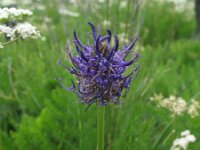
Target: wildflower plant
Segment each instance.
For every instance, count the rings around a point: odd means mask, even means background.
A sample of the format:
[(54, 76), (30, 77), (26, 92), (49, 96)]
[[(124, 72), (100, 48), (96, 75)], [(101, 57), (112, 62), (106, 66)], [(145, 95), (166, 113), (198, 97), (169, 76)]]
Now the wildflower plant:
[[(77, 86), (73, 80), (72, 81), (73, 86), (67, 89), (77, 94), (81, 101), (89, 106), (95, 102), (97, 103), (98, 136), (97, 142), (98, 150), (103, 149), (104, 145), (104, 118), (105, 108), (103, 107), (110, 103), (119, 104), (121, 100), (119, 100), (122, 95), (125, 96), (129, 89), (132, 81), (137, 76), (140, 66), (140, 65), (135, 63), (141, 57), (138, 53), (132, 50), (133, 47), (138, 39), (134, 40), (130, 45), (123, 47), (120, 51), (118, 36), (114, 34), (114, 44), (112, 47), (111, 42), (112, 34), (110, 30), (107, 30), (107, 35), (101, 36), (97, 31), (97, 30), (93, 24), (89, 22), (89, 24), (92, 30), (93, 39), (93, 43), (90, 45), (84, 45), (80, 40), (77, 35), (76, 31), (74, 31), (74, 44), (78, 54), (77, 56), (73, 56), (67, 45), (67, 51), (71, 60), (73, 67), (69, 68), (60, 61), (58, 62), (67, 69), (70, 73), (75, 75), (77, 79)], [(130, 52), (132, 52), (134, 56), (130, 61), (125, 60)], [(130, 74), (125, 75), (128, 68), (132, 67)], [(122, 94), (124, 89), (126, 89), (126, 93)], [(62, 87), (64, 85), (61, 83)]]
[[(73, 87), (67, 89), (77, 94), (80, 98), (83, 103), (90, 105), (96, 102), (101, 106), (105, 106), (109, 103), (119, 104), (120, 103), (119, 99), (122, 95), (123, 89), (127, 89), (123, 97), (129, 89), (132, 81), (137, 76), (140, 66), (139, 64), (133, 66), (132, 71), (128, 75), (124, 75), (127, 69), (131, 67), (141, 57), (136, 51), (131, 51), (133, 47), (138, 39), (134, 40), (129, 46), (125, 46), (119, 51), (119, 41), (117, 35), (114, 35), (115, 44), (112, 48), (111, 44), (111, 40), (112, 34), (110, 30), (107, 30), (107, 35), (101, 36), (97, 31), (94, 25), (88, 22), (92, 29), (93, 39), (94, 40), (93, 44), (85, 46), (79, 39), (77, 35), (76, 31), (74, 31), (74, 43), (77, 51), (79, 55), (77, 56), (73, 56), (67, 45), (67, 50), (72, 63), (73, 67), (69, 68), (60, 61), (59, 63), (70, 71), (70, 73), (76, 76), (78, 81), (78, 85), (75, 85), (75, 82), (72, 80)], [(130, 52), (134, 53), (134, 57), (132, 60), (128, 61), (125, 60)]]
[(189, 103), (181, 97), (172, 96), (165, 98), (162, 94), (158, 94), (154, 93), (153, 97), (150, 97), (151, 102), (152, 101), (154, 101), (158, 104), (158, 108), (159, 107), (165, 108), (172, 112), (172, 116), (174, 117), (177, 116), (175, 115), (180, 116), (187, 112), (191, 117), (192, 118), (199, 116), (199, 112), (200, 104), (197, 100), (193, 99)]
[[(24, 9), (8, 8), (4, 7), (6, 8), (0, 8), (0, 36), (2, 35), (6, 37), (6, 40), (4, 41), (3, 42), (1, 38), (0, 44), (0, 48), (2, 48), (6, 45), (19, 39), (25, 39), (29, 38), (33, 39), (38, 38), (40, 37), (40, 33), (35, 26), (34, 26), (27, 22), (21, 22), (24, 18), (32, 15), (33, 14), (31, 11)], [(18, 23), (15, 21), (20, 21), (20, 23), (16, 24)], [(9, 25), (9, 23), (12, 23), (12, 25)]]

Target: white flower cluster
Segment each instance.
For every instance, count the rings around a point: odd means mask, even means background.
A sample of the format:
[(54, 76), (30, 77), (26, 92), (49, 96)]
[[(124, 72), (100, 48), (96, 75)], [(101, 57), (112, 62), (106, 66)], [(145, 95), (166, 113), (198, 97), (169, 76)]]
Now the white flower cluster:
[(24, 39), (29, 38), (33, 38), (33, 39), (41, 37), (39, 32), (36, 28), (36, 27), (31, 25), (30, 23), (20, 23), (22, 24), (18, 24), (14, 29), (15, 36), (16, 35), (18, 35)]
[(159, 107), (161, 107), (165, 108), (169, 110), (173, 113), (173, 116), (178, 115), (183, 115), (183, 113), (187, 112), (192, 118), (197, 116), (199, 115), (198, 110), (200, 108), (200, 104), (199, 102), (195, 100), (191, 100), (191, 102), (192, 103), (188, 104), (187, 103), (183, 98), (179, 97), (171, 96), (167, 98), (166, 98), (161, 94), (157, 94), (155, 93), (150, 99), (150, 100), (155, 101), (157, 102)]
[[(21, 18), (25, 16), (31, 16), (33, 13), (31, 11), (23, 9), (10, 8), (4, 7), (6, 8), (0, 8), (0, 21), (2, 24), (2, 25), (0, 24), (0, 35), (6, 34), (7, 40), (9, 39), (9, 41), (4, 41), (6, 42), (0, 41), (0, 48), (2, 48), (6, 45), (19, 39), (20, 38), (24, 39), (28, 38), (32, 38), (33, 39), (41, 37), (40, 34), (40, 33), (36, 28), (36, 27), (27, 22), (19, 23), (16, 22), (18, 18), (19, 19), (23, 19)], [(13, 27), (7, 26), (2, 23), (9, 22), (10, 22), (14, 21), (18, 24)]]
[(182, 150), (182, 149), (186, 150), (188, 146), (188, 144), (192, 142), (192, 143), (196, 141), (196, 137), (195, 136), (191, 134), (189, 130), (186, 130), (181, 133), (181, 138), (179, 138), (175, 139), (172, 146), (170, 150)]
[(7, 27), (9, 26), (1, 25), (0, 26), (0, 33), (5, 33), (8, 38), (9, 36), (11, 40), (16, 39), (14, 38), (21, 37), (23, 39), (29, 38), (33, 38), (33, 39), (41, 37), (39, 31), (35, 28), (37, 27), (33, 26), (29, 23), (21, 23), (19, 24), (13, 28)]
[(6, 8), (0, 8), (0, 21), (3, 20), (11, 19), (15, 19), (19, 17), (27, 16), (31, 16), (33, 13), (29, 10), (22, 9), (10, 8), (4, 7)]

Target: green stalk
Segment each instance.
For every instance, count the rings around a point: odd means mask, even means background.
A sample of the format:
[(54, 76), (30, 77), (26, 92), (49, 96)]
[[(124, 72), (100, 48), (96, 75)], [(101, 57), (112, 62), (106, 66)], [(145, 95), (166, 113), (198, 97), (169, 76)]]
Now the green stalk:
[(14, 39), (4, 43), (2, 43), (2, 46), (4, 46), (13, 42), (17, 41), (19, 38), (20, 37), (18, 37)]
[(97, 106), (97, 150), (104, 150), (104, 129), (105, 117), (104, 119), (105, 115), (105, 106)]
[[(1, 133), (0, 134), (0, 150), (3, 150), (2, 142)], [(1, 131), (0, 130), (0, 132), (1, 132)]]

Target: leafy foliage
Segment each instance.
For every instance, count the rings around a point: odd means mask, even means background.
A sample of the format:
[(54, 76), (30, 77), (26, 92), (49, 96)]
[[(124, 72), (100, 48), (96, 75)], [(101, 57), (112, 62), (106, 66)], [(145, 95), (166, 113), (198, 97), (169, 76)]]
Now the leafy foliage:
[[(58, 13), (59, 3), (55, 1), (46, 1), (46, 11), (36, 10), (34, 13), (38, 16), (32, 19), (41, 29), (42, 36), (46, 37), (45, 41), (38, 40), (34, 41), (26, 41), (9, 45), (4, 49), (0, 51), (0, 149), (39, 150), (59, 150), (68, 149), (72, 150), (83, 149), (92, 150), (96, 148), (96, 107), (94, 104), (85, 112), (86, 105), (80, 103), (77, 97), (73, 94), (63, 89), (55, 79), (57, 77), (62, 77), (66, 87), (70, 87), (71, 83), (70, 79), (75, 78), (62, 68), (57, 65), (57, 61), (60, 57), (69, 66), (69, 59), (64, 52), (66, 40), (72, 40), (73, 30), (76, 29), (80, 33), (80, 39), (86, 43), (85, 34), (89, 29), (86, 22), (91, 20), (95, 23), (102, 23), (103, 18), (112, 21), (109, 27), (118, 33), (124, 32), (133, 36), (134, 29), (133, 20), (127, 20), (134, 16), (135, 10), (123, 8), (119, 9), (119, 1), (109, 6), (105, 3), (98, 3), (99, 9), (91, 10), (97, 7), (97, 3), (92, 2), (87, 5), (83, 5), (80, 1), (77, 5), (83, 7), (77, 7), (71, 4), (65, 3), (66, 7), (78, 12), (81, 15), (77, 18), (73, 18), (69, 16), (62, 16)], [(155, 93), (161, 93), (165, 96), (173, 95), (180, 96), (189, 101), (193, 98), (200, 100), (200, 81), (199, 77), (200, 59), (199, 51), (200, 47), (199, 41), (191, 38), (194, 30), (194, 17), (189, 21), (184, 19), (185, 13), (176, 12), (172, 9), (171, 4), (165, 3), (160, 4), (153, 2), (152, 4), (146, 5), (140, 9), (136, 23), (138, 28), (141, 24), (142, 15), (144, 18), (144, 23), (141, 29), (141, 41), (136, 49), (142, 53), (141, 65), (141, 69), (137, 78), (133, 83), (129, 92), (126, 98), (122, 98), (123, 103), (121, 107), (110, 105), (106, 107), (106, 123), (105, 142), (107, 150), (135, 149), (140, 150), (157, 150), (170, 149), (173, 141), (183, 130), (190, 129), (197, 139), (200, 139), (200, 122), (199, 118), (192, 118), (186, 115), (172, 118), (170, 112), (162, 108), (158, 108), (155, 104), (148, 99)], [(200, 149), (200, 143), (197, 142), (190, 145), (189, 149)], [(121, 27), (119, 22), (127, 22), (132, 25), (125, 27)], [(127, 1), (130, 6), (135, 6), (132, 1)], [(48, 16), (51, 21), (44, 22)], [(107, 26), (102, 26), (102, 28), (107, 28)], [(118, 12), (116, 16), (114, 12)]]

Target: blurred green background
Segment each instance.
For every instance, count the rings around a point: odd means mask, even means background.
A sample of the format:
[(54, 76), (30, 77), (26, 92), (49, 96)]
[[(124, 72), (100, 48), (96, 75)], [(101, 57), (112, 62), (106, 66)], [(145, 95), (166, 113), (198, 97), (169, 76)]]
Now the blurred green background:
[(54, 78), (61, 76), (66, 87), (70, 87), (71, 83), (70, 79), (74, 77), (56, 63), (60, 57), (65, 64), (70, 65), (69, 59), (65, 52), (65, 47), (68, 42), (73, 51), (74, 48), (72, 44), (73, 36), (73, 31), (76, 29), (81, 40), (86, 44), (89, 31), (91, 33), (88, 21), (93, 22), (99, 29), (102, 33), (106, 33), (107, 28), (120, 37), (120, 47), (128, 43), (138, 35), (141, 39), (136, 45), (134, 49), (142, 54), (142, 58), (140, 59), (141, 69), (137, 78), (132, 84), (131, 88), (126, 98), (122, 100), (122, 106), (118, 106), (110, 105), (106, 107), (105, 146), (105, 150), (169, 150), (174, 140), (179, 136), (181, 131), (188, 129), (196, 136), (197, 142), (191, 144), (187, 149), (196, 150), (200, 149), (200, 117), (192, 118), (187, 114), (173, 118), (168, 110), (156, 107), (156, 104), (148, 99), (155, 93), (161, 93), (167, 97), (171, 95), (179, 96), (189, 101), (193, 98), (200, 101), (200, 45), (196, 22), (194, 4), (193, 0), (176, 2), (164, 0), (68, 0), (13, 0), (0, 1), (0, 7), (12, 5), (21, 8), (32, 10), (34, 14), (28, 21), (37, 26), (41, 33), (42, 39), (21, 41), (11, 44), (0, 50), (0, 150), (96, 150), (96, 105), (92, 105), (86, 112), (85, 110), (86, 106), (80, 103), (78, 98), (74, 94), (64, 90)]

